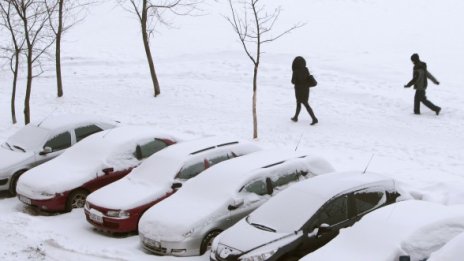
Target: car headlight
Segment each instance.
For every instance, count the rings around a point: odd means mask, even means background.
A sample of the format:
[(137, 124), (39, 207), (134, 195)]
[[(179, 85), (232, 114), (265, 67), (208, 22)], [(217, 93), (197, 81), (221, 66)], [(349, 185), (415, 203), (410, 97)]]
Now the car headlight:
[(263, 261), (268, 259), (274, 255), (277, 251), (278, 250), (274, 250), (263, 253), (246, 255), (245, 257), (240, 257), (239, 260), (242, 261)]
[(191, 230), (183, 234), (184, 237), (186, 238), (190, 237), (193, 233), (195, 229), (191, 229)]
[(107, 211), (106, 215), (110, 217), (123, 218), (128, 218), (130, 215), (130, 213), (126, 211), (122, 210), (111, 210)]

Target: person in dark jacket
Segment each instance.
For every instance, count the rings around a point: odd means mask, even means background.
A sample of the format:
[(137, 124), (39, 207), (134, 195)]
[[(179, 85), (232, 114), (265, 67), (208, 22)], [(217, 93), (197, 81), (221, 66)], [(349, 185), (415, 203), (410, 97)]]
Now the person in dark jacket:
[(318, 120), (308, 102), (309, 97), (309, 93), (308, 78), (310, 74), (308, 69), (306, 66), (306, 62), (304, 58), (299, 56), (294, 59), (292, 65), (292, 69), (293, 71), (291, 83), (294, 84), (296, 101), (296, 111), (294, 117), (291, 118), (292, 121), (297, 122), (298, 118), (301, 108), (301, 103), (305, 107), (312, 119), (311, 125), (314, 125), (318, 123)]
[(414, 64), (413, 73), (413, 79), (406, 85), (403, 87), (408, 88), (414, 85), (414, 89), (416, 90), (414, 101), (414, 114), (420, 114), (420, 104), (421, 102), (430, 109), (436, 113), (436, 115), (439, 115), (441, 108), (435, 105), (427, 99), (426, 94), (426, 90), (428, 83), (429, 78), (434, 84), (439, 85), (439, 83), (432, 74), (428, 72), (426, 63), (420, 61), (419, 56), (416, 52), (411, 56), (411, 60)]

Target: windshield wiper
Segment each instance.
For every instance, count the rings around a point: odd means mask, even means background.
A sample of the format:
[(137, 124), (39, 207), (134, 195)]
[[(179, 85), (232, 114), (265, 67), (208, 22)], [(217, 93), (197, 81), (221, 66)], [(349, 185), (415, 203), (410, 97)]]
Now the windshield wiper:
[(276, 230), (266, 226), (260, 224), (252, 223), (251, 224), (251, 225), (259, 229), (271, 232), (276, 232)]
[(13, 150), (9, 143), (7, 142), (4, 143), (8, 146), (8, 148), (11, 150)]
[(26, 152), (26, 150), (19, 146), (15, 145), (13, 145), (13, 147), (20, 150), (24, 152)]

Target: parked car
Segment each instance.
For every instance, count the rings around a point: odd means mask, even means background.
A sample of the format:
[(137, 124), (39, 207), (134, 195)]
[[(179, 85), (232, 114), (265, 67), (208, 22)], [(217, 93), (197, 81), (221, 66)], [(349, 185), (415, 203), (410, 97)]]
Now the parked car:
[(432, 253), (430, 257), (427, 261), (437, 261), (450, 260), (454, 260), (462, 258), (463, 255), (464, 257), (464, 232), (463, 232), (458, 235), (450, 240), (442, 247), (437, 251)]
[(37, 207), (46, 211), (69, 211), (73, 208), (79, 208), (84, 206), (86, 196), (91, 192), (123, 177), (136, 167), (146, 158), (169, 145), (177, 142), (178, 138), (163, 133), (151, 127), (133, 127), (126, 126), (104, 131), (90, 136), (74, 146), (55, 159), (24, 173), (18, 181), (17, 189), (19, 199), (25, 204)]
[[(341, 260), (348, 261), (402, 261), (437, 260), (441, 261), (462, 259), (462, 255), (448, 258), (429, 259), (432, 253), (440, 249), (449, 241), (464, 231), (464, 205), (445, 206), (437, 203), (415, 200), (408, 200), (388, 206), (365, 215), (360, 221), (350, 228), (341, 231), (339, 236), (323, 247), (300, 260), (309, 261)], [(441, 255), (436, 252), (436, 256)]]
[(91, 116), (77, 115), (62, 115), (47, 118), (39, 122), (34, 122), (25, 126), (6, 140), (0, 147), (0, 191), (8, 191), (12, 196), (16, 195), (16, 186), (18, 178), (26, 171), (54, 158), (62, 153), (69, 147), (91, 134), (107, 129), (115, 127), (117, 122)]
[(120, 180), (89, 195), (85, 207), (85, 214), (88, 222), (100, 230), (113, 233), (125, 233), (137, 231), (139, 219), (147, 209), (176, 192), (184, 182), (198, 175), (208, 168), (220, 162), (254, 152), (261, 148), (250, 142), (218, 137), (210, 137), (177, 144), (154, 155), (149, 158), (129, 175)]
[[(209, 248), (214, 237), (229, 227), (291, 184), (322, 174), (334, 171), (332, 166), (325, 160), (300, 152), (274, 150), (254, 153), (216, 165), (198, 177), (187, 182), (181, 190), (171, 197), (149, 209), (142, 217), (139, 223), (139, 232), (142, 243), (146, 249), (156, 254), (163, 255), (188, 256), (204, 254)], [(249, 235), (241, 235), (245, 238)]]
[(296, 260), (300, 257), (320, 247), (335, 237), (341, 228), (349, 227), (367, 213), (373, 210), (395, 202), (398, 196), (394, 180), (371, 173), (342, 172), (319, 176), (292, 186), (267, 202), (229, 229), (220, 234), (213, 244), (210, 259), (215, 261), (232, 260)]

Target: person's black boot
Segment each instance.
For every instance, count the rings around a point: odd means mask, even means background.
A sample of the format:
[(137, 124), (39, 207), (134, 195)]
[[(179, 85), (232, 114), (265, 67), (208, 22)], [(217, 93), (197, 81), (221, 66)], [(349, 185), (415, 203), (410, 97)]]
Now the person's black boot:
[(316, 118), (315, 117), (310, 125), (314, 125), (318, 123), (318, 119)]
[(298, 120), (298, 118), (296, 117), (292, 117), (291, 119), (293, 122), (297, 122)]
[(441, 108), (442, 107), (438, 107), (435, 112), (437, 116), (440, 114)]

